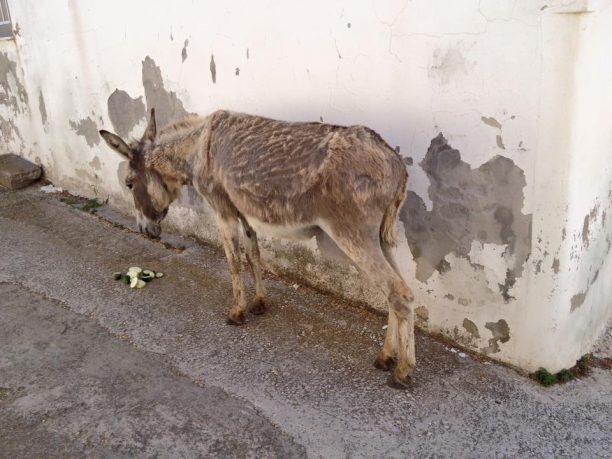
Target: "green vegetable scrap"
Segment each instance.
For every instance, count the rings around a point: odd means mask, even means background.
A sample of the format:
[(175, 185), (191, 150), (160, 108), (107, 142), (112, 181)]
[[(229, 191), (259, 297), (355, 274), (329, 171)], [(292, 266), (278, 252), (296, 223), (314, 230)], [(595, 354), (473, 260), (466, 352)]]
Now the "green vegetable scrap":
[(127, 272), (114, 272), (112, 277), (116, 280), (121, 280), (132, 288), (139, 289), (144, 288), (147, 284), (155, 279), (163, 277), (164, 273), (142, 268), (135, 266), (133, 266), (128, 268)]

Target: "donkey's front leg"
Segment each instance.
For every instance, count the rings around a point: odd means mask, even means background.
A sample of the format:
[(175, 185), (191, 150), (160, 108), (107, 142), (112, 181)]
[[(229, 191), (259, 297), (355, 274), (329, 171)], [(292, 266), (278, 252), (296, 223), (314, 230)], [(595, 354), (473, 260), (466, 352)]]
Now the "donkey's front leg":
[(241, 258), (239, 240), (239, 226), (238, 219), (234, 217), (225, 217), (217, 216), (218, 226), (223, 238), (224, 247), (232, 278), (233, 296), (233, 305), (229, 312), (227, 323), (233, 325), (242, 325), (245, 320), (245, 312), (247, 308), (245, 297), (245, 291), (243, 282), (241, 276)]

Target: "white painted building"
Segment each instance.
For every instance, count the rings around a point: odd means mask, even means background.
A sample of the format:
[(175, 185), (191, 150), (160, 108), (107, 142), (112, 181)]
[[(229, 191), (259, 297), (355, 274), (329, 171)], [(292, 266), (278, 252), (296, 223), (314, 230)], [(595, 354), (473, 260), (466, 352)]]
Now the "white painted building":
[[(289, 120), (317, 120), (337, 124), (364, 124), (376, 130), (405, 157), (410, 176), (409, 196), (398, 223), (405, 237), (398, 254), (404, 275), (415, 292), (421, 327), (446, 335), (466, 347), (531, 371), (541, 366), (553, 371), (572, 366), (589, 349), (612, 313), (612, 176), (612, 1), (459, 0), (270, 2), (106, 1), (0, 0), (0, 34), (13, 29), (14, 35), (0, 42), (0, 153), (15, 152), (43, 165), (48, 179), (76, 194), (105, 198), (124, 211), (132, 208), (120, 178), (126, 164), (101, 142), (96, 130), (103, 128), (138, 137), (145, 126), (145, 110), (155, 107), (162, 122), (190, 113), (206, 113), (222, 108)], [(307, 282), (381, 307), (380, 298), (360, 280), (353, 269), (323, 258), (315, 240), (303, 244), (264, 240), (264, 255), (271, 270), (299, 276)], [(182, 199), (171, 208), (168, 225), (213, 241), (218, 236), (206, 205), (187, 188)]]

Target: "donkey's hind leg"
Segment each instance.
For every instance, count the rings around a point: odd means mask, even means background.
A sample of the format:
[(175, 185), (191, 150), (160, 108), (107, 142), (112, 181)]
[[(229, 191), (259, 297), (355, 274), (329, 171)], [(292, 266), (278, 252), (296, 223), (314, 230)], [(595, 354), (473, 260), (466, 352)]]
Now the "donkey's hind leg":
[(241, 219), (242, 224), (246, 238), (246, 256), (255, 285), (255, 297), (249, 308), (253, 314), (260, 315), (266, 311), (265, 301), (266, 295), (266, 291), (262, 281), (260, 254), (258, 244), (257, 234), (244, 218)]
[[(413, 326), (413, 294), (400, 276), (386, 258), (378, 239), (378, 229), (357, 231), (338, 228), (325, 228), (327, 233), (365, 275), (381, 288), (387, 297), (390, 305), (389, 324), (383, 349), (377, 360), (381, 367), (390, 365), (389, 359), (397, 352), (398, 362), (395, 368), (391, 385), (407, 387), (410, 375), (416, 363)], [(398, 322), (396, 328), (394, 322)]]
[[(396, 352), (398, 348), (398, 323), (395, 311), (391, 307), (389, 308), (387, 329), (383, 347), (373, 365), (379, 369), (385, 371), (389, 370), (394, 365), (397, 356)], [(380, 245), (385, 258), (397, 275), (402, 277), (393, 253), (393, 247), (382, 238), (380, 238)]]
[(245, 320), (246, 305), (244, 284), (241, 275), (241, 258), (239, 240), (239, 222), (237, 218), (233, 216), (229, 217), (223, 217), (218, 214), (217, 219), (218, 226), (223, 238), (225, 252), (232, 278), (233, 298), (233, 305), (229, 312), (227, 323), (233, 325), (242, 325)]

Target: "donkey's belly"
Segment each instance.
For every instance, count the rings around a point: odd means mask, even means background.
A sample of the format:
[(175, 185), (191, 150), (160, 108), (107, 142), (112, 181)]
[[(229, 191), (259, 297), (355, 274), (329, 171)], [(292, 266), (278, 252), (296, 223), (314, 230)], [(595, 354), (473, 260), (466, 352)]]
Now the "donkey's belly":
[(315, 224), (287, 225), (275, 225), (264, 222), (253, 217), (245, 217), (250, 226), (254, 229), (257, 234), (271, 237), (287, 239), (299, 240), (310, 239), (322, 230)]

